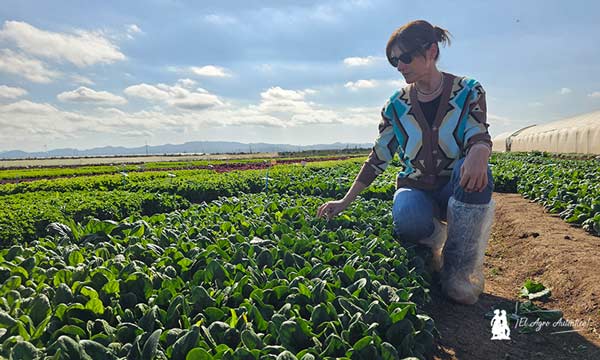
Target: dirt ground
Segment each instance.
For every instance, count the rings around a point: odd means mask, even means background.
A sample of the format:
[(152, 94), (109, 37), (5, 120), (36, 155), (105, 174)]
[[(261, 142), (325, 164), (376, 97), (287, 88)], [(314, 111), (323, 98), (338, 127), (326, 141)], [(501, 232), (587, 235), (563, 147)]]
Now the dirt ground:
[[(529, 201), (516, 194), (505, 194), (495, 193), (496, 209), (495, 220), (485, 258), (485, 290), (476, 305), (468, 306), (452, 303), (443, 296), (437, 284), (432, 287), (432, 302), (426, 310), (435, 320), (441, 336), (434, 359), (452, 360), (481, 359), (600, 359), (600, 237), (593, 236), (579, 228), (571, 227), (556, 215), (548, 214), (541, 205)], [(545, 302), (536, 301), (535, 304), (545, 309), (557, 309), (563, 312), (564, 321), (560, 324), (548, 323), (541, 326), (539, 331), (520, 333), (523, 327), (511, 328), (510, 341), (491, 340), (490, 318), (483, 316), (501, 304), (509, 303), (514, 307), (515, 301), (525, 301), (517, 296), (526, 279), (533, 279), (552, 289), (551, 297)], [(560, 331), (571, 331), (567, 333), (554, 333)]]

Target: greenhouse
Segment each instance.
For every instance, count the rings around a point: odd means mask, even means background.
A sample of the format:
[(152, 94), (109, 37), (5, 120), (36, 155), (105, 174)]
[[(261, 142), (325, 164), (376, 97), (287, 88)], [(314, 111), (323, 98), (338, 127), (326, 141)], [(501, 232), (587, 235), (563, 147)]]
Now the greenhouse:
[(493, 139), (493, 150), (498, 152), (511, 151), (515, 152), (538, 151), (543, 151), (557, 153), (567, 153), (600, 154), (600, 111), (588, 113), (565, 119), (544, 124), (530, 126), (519, 130), (515, 132), (507, 132), (500, 134)]

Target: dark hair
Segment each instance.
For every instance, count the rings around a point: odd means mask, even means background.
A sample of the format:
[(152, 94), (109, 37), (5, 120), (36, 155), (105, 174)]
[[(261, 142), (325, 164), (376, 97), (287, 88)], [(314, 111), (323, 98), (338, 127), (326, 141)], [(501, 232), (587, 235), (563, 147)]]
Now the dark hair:
[[(429, 46), (424, 46), (433, 43), (441, 43), (450, 45), (451, 42), (449, 36), (451, 35), (448, 31), (437, 26), (433, 26), (428, 22), (424, 20), (417, 20), (408, 23), (395, 30), (392, 34), (386, 46), (386, 54), (388, 61), (392, 64), (390, 60), (391, 56), (391, 51), (394, 46), (398, 46), (403, 51), (414, 51), (424, 56)], [(439, 46), (438, 51), (435, 57), (436, 62), (439, 57)]]

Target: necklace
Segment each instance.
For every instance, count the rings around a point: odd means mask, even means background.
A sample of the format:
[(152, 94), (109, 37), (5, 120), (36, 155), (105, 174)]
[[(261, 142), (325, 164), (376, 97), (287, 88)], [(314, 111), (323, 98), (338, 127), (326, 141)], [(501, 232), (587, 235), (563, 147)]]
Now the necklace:
[(444, 82), (444, 77), (442, 73), (442, 77), (439, 86), (433, 91), (428, 93), (421, 91), (415, 83), (415, 87), (417, 91), (420, 95), (427, 96), (429, 96), (438, 92), (442, 87)]

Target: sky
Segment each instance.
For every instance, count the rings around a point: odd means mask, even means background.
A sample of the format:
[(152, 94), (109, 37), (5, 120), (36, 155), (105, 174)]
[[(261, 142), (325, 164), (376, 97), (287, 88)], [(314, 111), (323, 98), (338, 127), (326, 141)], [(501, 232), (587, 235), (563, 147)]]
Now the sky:
[(385, 46), (393, 30), (410, 21), (424, 19), (451, 32), (452, 45), (440, 48), (439, 70), (477, 79), (486, 90), (489, 130), (492, 136), (533, 124), (544, 123), (600, 109), (600, 21), (600, 1), (472, 1), (330, 0), (204, 1), (161, 0), (129, 1), (58, 1), (2, 0), (0, 11), (0, 151), (12, 150), (39, 151), (69, 147), (81, 149), (112, 145), (133, 147), (192, 141), (227, 141), (306, 144), (345, 142), (374, 143), (382, 107), (395, 90), (405, 85), (402, 75), (385, 60)]

